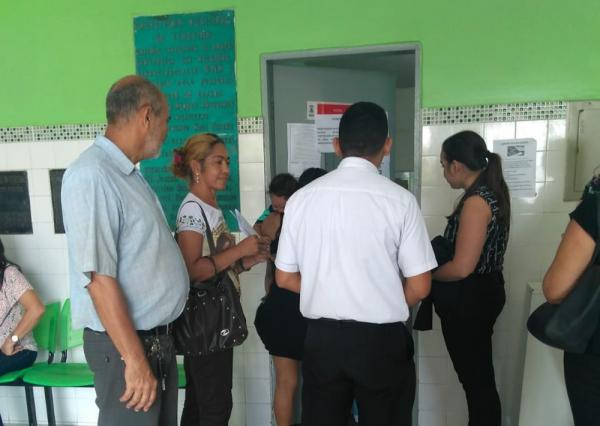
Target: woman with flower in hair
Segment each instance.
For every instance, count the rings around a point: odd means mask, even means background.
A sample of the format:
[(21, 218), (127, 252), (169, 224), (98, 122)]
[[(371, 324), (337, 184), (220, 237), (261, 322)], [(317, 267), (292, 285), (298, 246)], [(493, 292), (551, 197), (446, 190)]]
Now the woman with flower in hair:
[[(570, 219), (554, 259), (543, 280), (543, 292), (549, 303), (559, 303), (568, 296), (575, 286), (578, 279), (591, 262), (600, 236), (600, 230), (598, 226), (598, 204), (600, 200), (600, 176), (596, 175), (585, 187), (581, 201), (570, 215)], [(567, 392), (576, 426), (597, 424), (600, 420), (600, 327), (597, 326), (585, 353), (581, 354), (564, 352), (564, 373)], [(600, 263), (600, 259), (596, 259), (596, 264)]]
[[(188, 181), (189, 191), (182, 202), (177, 216), (176, 227), (177, 240), (183, 255), (191, 281), (205, 281), (225, 270), (239, 290), (238, 274), (267, 259), (269, 255), (269, 239), (251, 236), (236, 244), (234, 236), (229, 232), (221, 210), (217, 202), (217, 192), (225, 189), (229, 175), (229, 157), (224, 142), (217, 135), (209, 133), (191, 135), (182, 148), (175, 150), (174, 160), (171, 169), (175, 176)], [(209, 354), (183, 357), (187, 384), (181, 424), (185, 426), (190, 425), (227, 425), (232, 409), (232, 388), (233, 348)], [(207, 243), (207, 222), (216, 247), (216, 254), (211, 255)]]

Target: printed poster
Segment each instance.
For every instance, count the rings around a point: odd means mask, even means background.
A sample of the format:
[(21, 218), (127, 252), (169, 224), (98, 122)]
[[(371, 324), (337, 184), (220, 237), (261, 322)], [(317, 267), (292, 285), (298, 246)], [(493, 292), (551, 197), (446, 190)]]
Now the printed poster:
[(526, 139), (494, 140), (493, 144), (493, 151), (501, 156), (504, 177), (512, 197), (535, 197), (535, 187), (536, 159), (536, 139), (528, 138)]

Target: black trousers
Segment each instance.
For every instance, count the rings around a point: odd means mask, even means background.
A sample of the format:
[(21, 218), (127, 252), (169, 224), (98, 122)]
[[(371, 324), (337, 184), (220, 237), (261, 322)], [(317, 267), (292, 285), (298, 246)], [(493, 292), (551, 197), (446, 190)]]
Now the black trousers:
[(183, 412), (180, 426), (227, 426), (232, 410), (232, 393), (233, 348), (204, 356), (184, 356), (184, 364), (186, 379), (186, 388)]
[(505, 303), (504, 281), (501, 272), (483, 275), (474, 275), (462, 281), (454, 283), (435, 283), (434, 300), (436, 311), (440, 317), (444, 339), (455, 370), (466, 394), (469, 417), (469, 426), (501, 426), (501, 405), (496, 387), (492, 357), (492, 342), (493, 326)]
[(564, 357), (564, 372), (567, 392), (573, 415), (575, 426), (587, 426), (600, 424), (600, 356), (591, 354), (576, 354), (565, 352)]
[(414, 349), (412, 338), (402, 323), (382, 324), (374, 324), (321, 319), (308, 321), (308, 328), (305, 342), (303, 366), (302, 413), (302, 425), (307, 426), (347, 426), (354, 398), (357, 402), (359, 415), (359, 426), (409, 426), (411, 422), (411, 414), (415, 396), (415, 368), (413, 360)]

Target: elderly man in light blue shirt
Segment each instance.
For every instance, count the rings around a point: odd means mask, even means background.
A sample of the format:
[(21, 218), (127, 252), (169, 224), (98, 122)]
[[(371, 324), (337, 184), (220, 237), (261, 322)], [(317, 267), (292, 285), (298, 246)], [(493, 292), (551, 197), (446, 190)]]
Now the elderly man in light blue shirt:
[(100, 425), (177, 425), (177, 371), (170, 325), (183, 311), (189, 286), (189, 280), (183, 259), (168, 226), (158, 199), (135, 165), (140, 160), (157, 156), (166, 137), (169, 113), (165, 96), (150, 82), (138, 76), (128, 76), (118, 81), (111, 87), (106, 100), (108, 125), (104, 136), (98, 136), (93, 144), (69, 168), (64, 176), (62, 188), (62, 205), (69, 252), (70, 281), (74, 327), (84, 327), (84, 349), (87, 360), (94, 374)]

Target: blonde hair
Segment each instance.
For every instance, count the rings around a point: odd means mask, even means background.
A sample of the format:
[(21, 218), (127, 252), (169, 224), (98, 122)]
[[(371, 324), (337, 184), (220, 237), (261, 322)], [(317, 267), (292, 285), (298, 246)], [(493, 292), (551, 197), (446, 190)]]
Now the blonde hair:
[(218, 136), (212, 133), (201, 133), (193, 135), (187, 139), (183, 147), (174, 150), (174, 154), (173, 161), (170, 167), (171, 172), (177, 177), (184, 179), (190, 180), (193, 174), (191, 166), (191, 161), (195, 160), (201, 163), (210, 155), (214, 146), (220, 143), (224, 145), (224, 141)]

